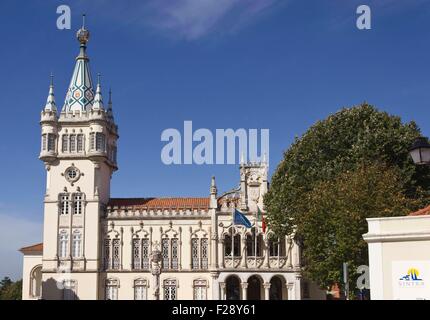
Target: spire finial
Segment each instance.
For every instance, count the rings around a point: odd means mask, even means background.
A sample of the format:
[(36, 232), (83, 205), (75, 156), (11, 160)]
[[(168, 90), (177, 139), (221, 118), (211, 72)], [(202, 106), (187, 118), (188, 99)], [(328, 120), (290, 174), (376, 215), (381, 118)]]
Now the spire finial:
[(45, 112), (55, 112), (57, 111), (54, 94), (53, 75), (51, 71), (50, 78), (50, 82), (49, 91), (46, 103), (44, 109)]
[(99, 73), (98, 72), (97, 77), (98, 81), (96, 90), (96, 94), (94, 98), (94, 101), (92, 109), (95, 110), (99, 110), (104, 109), (102, 96), (101, 87), (101, 74)]
[(112, 105), (112, 91), (110, 87), (109, 89), (109, 98), (108, 103), (111, 109)]
[(89, 36), (90, 36), (89, 32), (85, 27), (85, 19), (86, 15), (84, 13), (83, 15), (83, 22), (82, 27), (78, 30), (77, 34), (77, 38), (81, 45), (82, 46), (86, 46), (86, 45), (89, 40)]

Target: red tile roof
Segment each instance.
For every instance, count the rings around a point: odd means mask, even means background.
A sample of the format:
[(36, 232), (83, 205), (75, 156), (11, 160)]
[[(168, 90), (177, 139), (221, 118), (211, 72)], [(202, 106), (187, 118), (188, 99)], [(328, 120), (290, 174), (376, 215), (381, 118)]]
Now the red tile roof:
[(38, 253), (38, 252), (42, 253), (43, 251), (43, 243), (39, 243), (39, 244), (32, 245), (30, 246), (24, 247), (18, 250), (20, 251), (24, 254)]
[(430, 213), (430, 206), (428, 206), (415, 212), (410, 213), (409, 216), (416, 216), (429, 215)]
[(200, 209), (209, 210), (209, 198), (113, 198), (109, 200), (108, 206), (113, 207), (132, 207), (135, 209), (195, 209)]

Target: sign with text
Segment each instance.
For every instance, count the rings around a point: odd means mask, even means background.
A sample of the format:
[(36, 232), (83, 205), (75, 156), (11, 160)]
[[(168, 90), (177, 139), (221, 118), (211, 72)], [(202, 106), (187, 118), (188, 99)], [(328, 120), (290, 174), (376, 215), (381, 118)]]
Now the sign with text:
[(408, 300), (430, 300), (430, 261), (392, 261), (392, 275), (393, 295), (393, 299)]

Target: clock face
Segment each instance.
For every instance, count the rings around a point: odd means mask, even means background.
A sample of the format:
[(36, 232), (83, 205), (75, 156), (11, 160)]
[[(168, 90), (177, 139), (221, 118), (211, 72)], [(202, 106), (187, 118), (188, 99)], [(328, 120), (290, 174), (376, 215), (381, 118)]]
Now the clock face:
[(73, 165), (71, 167), (67, 168), (64, 174), (66, 180), (72, 184), (78, 180), (80, 180), (79, 179), (81, 175), (80, 170)]

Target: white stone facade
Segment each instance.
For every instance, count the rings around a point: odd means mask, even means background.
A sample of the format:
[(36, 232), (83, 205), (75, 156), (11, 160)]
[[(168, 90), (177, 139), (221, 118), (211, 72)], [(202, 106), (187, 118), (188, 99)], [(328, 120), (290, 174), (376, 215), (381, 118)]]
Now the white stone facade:
[[(268, 167), (266, 163), (241, 163), (240, 168), (240, 187), (219, 196), (213, 177), (207, 198), (163, 198), (115, 199), (110, 196), (111, 175), (117, 170), (116, 149), (118, 130), (113, 117), (111, 96), (107, 108), (103, 104), (100, 80), (94, 93), (86, 50), (89, 34), (87, 30), (82, 29), (77, 33), (81, 48), (63, 108), (58, 115), (54, 97), (54, 88), (51, 82), (47, 103), (41, 114), (42, 142), (40, 157), (46, 168), (46, 193), (44, 201), (44, 224), (43, 245), (24, 248), (23, 299), (265, 299), (282, 299), (325, 298), (325, 294), (300, 276), (300, 255), (299, 248), (292, 237), (274, 238), (269, 230), (264, 230), (262, 221), (257, 216), (258, 207), (264, 213), (263, 197), (268, 189)], [(236, 208), (244, 213), (252, 224), (252, 228), (232, 224), (232, 214)]]

